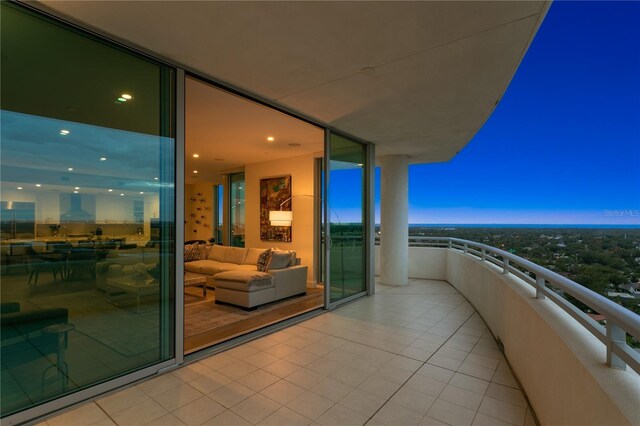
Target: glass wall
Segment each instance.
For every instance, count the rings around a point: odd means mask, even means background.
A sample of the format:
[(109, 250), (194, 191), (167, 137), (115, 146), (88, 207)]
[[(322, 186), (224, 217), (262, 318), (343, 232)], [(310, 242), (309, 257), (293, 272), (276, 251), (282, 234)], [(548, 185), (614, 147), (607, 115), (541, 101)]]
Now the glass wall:
[(213, 194), (213, 232), (214, 244), (223, 244), (223, 234), (224, 200), (224, 185), (214, 185)]
[(229, 205), (230, 211), (230, 230), (231, 234), (230, 243), (231, 246), (241, 247), (245, 247), (245, 177), (244, 173), (235, 173), (230, 175), (230, 201)]
[(1, 413), (2, 417), (173, 357), (175, 320), (173, 316), (175, 228), (174, 218), (175, 146), (173, 122), (174, 70), (142, 57), (136, 56), (8, 2), (1, 3), (1, 200)]
[(366, 146), (362, 144), (332, 133), (330, 137), (329, 168), (329, 211), (329, 304), (366, 291), (366, 257), (365, 192), (366, 188), (365, 181)]

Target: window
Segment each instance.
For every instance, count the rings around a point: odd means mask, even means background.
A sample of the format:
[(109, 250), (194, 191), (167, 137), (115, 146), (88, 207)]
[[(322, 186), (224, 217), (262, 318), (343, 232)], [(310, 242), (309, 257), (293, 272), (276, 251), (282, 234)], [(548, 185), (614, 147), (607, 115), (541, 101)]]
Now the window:
[(2, 383), (1, 404), (2, 417), (173, 357), (173, 311), (171, 301), (174, 290), (174, 159), (175, 145), (173, 123), (174, 69), (127, 52), (10, 3), (1, 2), (2, 95), (1, 126), (1, 206)]

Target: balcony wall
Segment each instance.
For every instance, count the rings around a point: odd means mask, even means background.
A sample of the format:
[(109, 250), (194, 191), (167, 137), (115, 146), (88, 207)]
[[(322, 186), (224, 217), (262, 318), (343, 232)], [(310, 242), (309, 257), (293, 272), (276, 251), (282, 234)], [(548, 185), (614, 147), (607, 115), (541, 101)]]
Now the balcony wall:
[(494, 335), (503, 345), (505, 355), (529, 399), (530, 403), (542, 425), (619, 425), (640, 423), (640, 377), (628, 367), (625, 371), (608, 368), (605, 364), (606, 357), (605, 346), (552, 301), (535, 299), (535, 289), (512, 274), (503, 275), (502, 270), (494, 265), (453, 249), (411, 247), (410, 251), (410, 278), (445, 279), (467, 298), (483, 318)]

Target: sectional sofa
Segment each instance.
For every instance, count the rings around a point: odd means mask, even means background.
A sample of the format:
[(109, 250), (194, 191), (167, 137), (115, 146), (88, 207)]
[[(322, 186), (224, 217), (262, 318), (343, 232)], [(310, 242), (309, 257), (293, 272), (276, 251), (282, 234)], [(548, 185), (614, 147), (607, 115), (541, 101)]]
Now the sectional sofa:
[(265, 249), (228, 247), (219, 245), (207, 246), (200, 245), (198, 260), (185, 262), (185, 270), (194, 273), (206, 276), (207, 285), (216, 289), (216, 302), (240, 306), (246, 309), (251, 309), (263, 304), (306, 293), (307, 266), (302, 266), (292, 251), (290, 263), (283, 265), (277, 265), (277, 269), (271, 267), (265, 272), (258, 271), (258, 259)]

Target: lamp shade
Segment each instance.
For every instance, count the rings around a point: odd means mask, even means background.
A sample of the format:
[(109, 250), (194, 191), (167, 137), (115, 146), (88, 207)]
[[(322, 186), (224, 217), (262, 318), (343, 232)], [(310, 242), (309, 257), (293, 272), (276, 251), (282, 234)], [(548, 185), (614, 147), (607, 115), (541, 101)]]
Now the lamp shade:
[(283, 226), (290, 227), (292, 223), (292, 211), (269, 211), (269, 218), (271, 226)]

